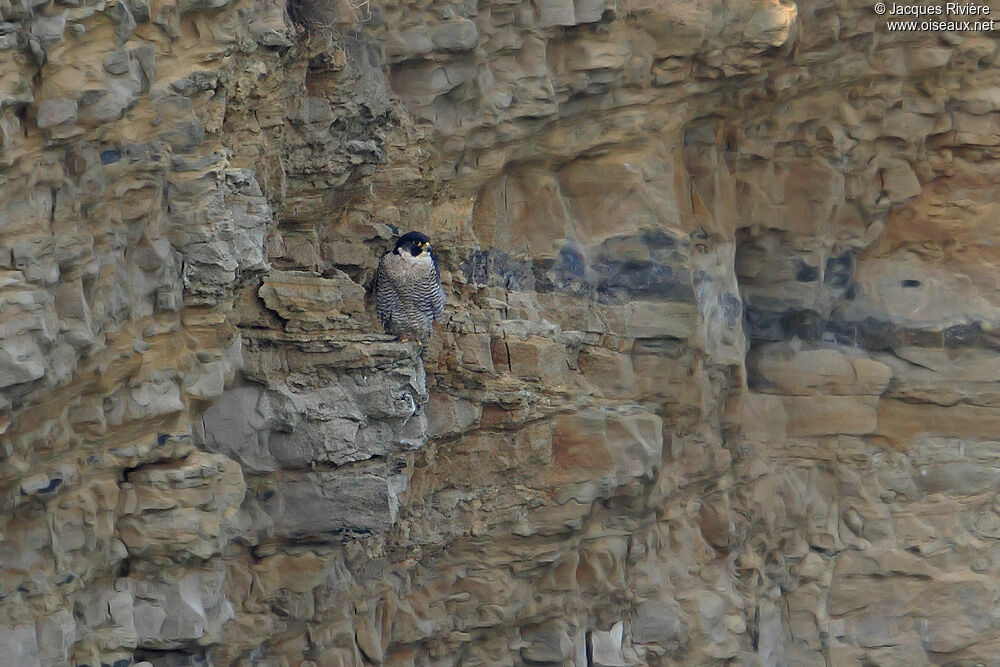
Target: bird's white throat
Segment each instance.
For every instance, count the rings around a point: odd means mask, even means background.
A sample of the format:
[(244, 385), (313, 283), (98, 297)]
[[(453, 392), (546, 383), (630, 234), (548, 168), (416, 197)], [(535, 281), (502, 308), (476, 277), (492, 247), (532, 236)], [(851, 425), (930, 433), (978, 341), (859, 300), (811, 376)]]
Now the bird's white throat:
[(427, 251), (422, 252), (420, 255), (414, 256), (408, 252), (404, 251), (399, 253), (406, 263), (415, 267), (419, 267), (428, 266), (432, 264), (432, 259), (430, 253)]

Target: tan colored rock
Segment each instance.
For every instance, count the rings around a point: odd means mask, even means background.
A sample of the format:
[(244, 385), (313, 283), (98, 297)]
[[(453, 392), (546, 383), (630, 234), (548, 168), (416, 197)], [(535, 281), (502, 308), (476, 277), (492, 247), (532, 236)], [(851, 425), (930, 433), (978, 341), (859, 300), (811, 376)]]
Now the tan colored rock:
[(524, 340), (508, 337), (504, 341), (508, 357), (509, 370), (514, 376), (526, 380), (540, 382), (557, 386), (569, 384), (571, 377), (563, 347), (549, 340), (538, 337), (530, 337)]
[(696, 315), (695, 309), (686, 304), (662, 302), (637, 301), (630, 304), (627, 317), (626, 336), (637, 338), (658, 338), (662, 337), (677, 338), (686, 338), (692, 332)]
[(289, 330), (319, 330), (333, 328), (352, 328), (352, 318), (364, 312), (364, 290), (339, 271), (333, 279), (321, 278), (300, 272), (270, 272), (258, 292), (266, 305), (288, 323)]
[(169, 553), (207, 558), (221, 550), (227, 542), (242, 533), (239, 507), (247, 490), (238, 464), (223, 456), (196, 452), (180, 462), (142, 468), (131, 475), (129, 483), (119, 498), (119, 514), (124, 517), (119, 523), (122, 540), (133, 555), (142, 556)]
[[(250, 0), (38, 4), (0, 3), (0, 496), (0, 656), (28, 665), (174, 663), (318, 665), (509, 664), (992, 664), (1000, 646), (994, 554), (1000, 523), (993, 499), (998, 482), (996, 329), (998, 324), (997, 40), (991, 31), (892, 31), (862, 2), (813, 5), (772, 0), (556, 0), (421, 4)], [(411, 228), (430, 234), (448, 297), (448, 312), (423, 350), (384, 337), (363, 297), (377, 258)]]
[(892, 160), (882, 164), (881, 176), (884, 188), (893, 202), (901, 202), (920, 194), (922, 189), (920, 183), (911, 167), (906, 162), (899, 160)]
[(474, 371), (490, 372), (494, 370), (493, 360), (490, 345), (490, 337), (486, 334), (469, 334), (459, 337), (456, 341), (456, 345), (461, 353), (462, 365)]
[(970, 349), (960, 351), (914, 347), (898, 347), (893, 354), (879, 355), (880, 360), (892, 368), (894, 377), (887, 395), (896, 398), (945, 405), (961, 403), (991, 407), (997, 405), (997, 355), (988, 350)]
[(649, 474), (659, 461), (663, 444), (660, 418), (643, 410), (633, 408), (617, 412), (598, 409), (589, 409), (583, 412), (558, 418), (552, 440), (552, 464), (544, 473), (546, 483), (558, 490), (558, 496), (564, 499), (573, 498), (580, 502), (586, 502), (604, 493), (609, 484), (616, 486), (624, 485), (627, 480), (643, 478)]
[(742, 434), (749, 438), (768, 438), (785, 433), (788, 420), (788, 416), (784, 399), (778, 396), (748, 392), (741, 397), (739, 416), (736, 418), (742, 426)]
[(482, 406), (444, 394), (432, 393), (427, 403), (428, 427), (430, 433), (435, 435), (458, 434), (465, 432), (477, 422), (482, 414)]
[(756, 390), (779, 394), (798, 395), (830, 394), (835, 395), (878, 395), (884, 392), (893, 374), (889, 367), (880, 362), (850, 355), (835, 349), (805, 349), (797, 350), (783, 343), (754, 348), (748, 360), (748, 371)]
[(754, 165), (739, 179), (745, 181), (750, 192), (746, 202), (748, 222), (783, 229), (798, 234), (816, 234), (826, 224), (832, 221), (839, 208), (844, 196), (845, 182), (843, 176), (823, 161), (802, 159), (791, 159), (772, 166)]
[(992, 439), (1000, 426), (1000, 413), (997, 409), (966, 405), (957, 405), (949, 407), (906, 402), (895, 400), (882, 400), (878, 407), (878, 425), (877, 432), (898, 447), (905, 447), (921, 434), (932, 434), (969, 439)]
[(610, 351), (604, 348), (588, 346), (579, 354), (577, 361), (578, 367), (584, 378), (595, 386), (602, 394), (612, 397), (626, 397), (634, 394), (636, 379), (631, 360), (627, 355)]
[[(610, 237), (631, 233), (646, 228), (656, 228), (664, 224), (679, 224), (679, 214), (675, 198), (670, 196), (674, 189), (668, 164), (657, 164), (648, 157), (637, 153), (620, 152), (593, 160), (580, 160), (559, 171), (561, 188), (569, 202), (578, 239), (588, 245), (596, 244)], [(623, 62), (627, 55), (613, 42), (595, 42), (589, 48), (584, 41), (572, 55), (582, 60), (578, 67), (615, 67), (614, 60)], [(604, 193), (610, 185), (621, 194), (613, 199), (605, 198)], [(646, 186), (646, 178), (656, 181), (653, 187)], [(608, 225), (609, 220), (618, 221), (613, 225)]]
[(877, 399), (873, 397), (861, 396), (818, 396), (787, 397), (782, 399), (787, 417), (786, 433), (790, 436), (809, 436), (843, 434), (865, 435), (875, 432), (878, 424), (876, 413)]

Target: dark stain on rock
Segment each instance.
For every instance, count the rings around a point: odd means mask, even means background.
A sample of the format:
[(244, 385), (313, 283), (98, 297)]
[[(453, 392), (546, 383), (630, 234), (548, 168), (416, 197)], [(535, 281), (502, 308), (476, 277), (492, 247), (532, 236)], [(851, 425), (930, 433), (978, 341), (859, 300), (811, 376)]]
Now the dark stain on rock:
[(796, 280), (800, 282), (816, 282), (819, 277), (819, 267), (811, 266), (800, 260), (796, 275)]
[(629, 297), (655, 297), (668, 300), (693, 303), (695, 298), (689, 272), (684, 268), (647, 261), (643, 262), (629, 261), (622, 262), (610, 261), (593, 267), (598, 276), (598, 288), (600, 292), (618, 294)]
[(772, 310), (753, 306), (748, 304), (744, 311), (744, 325), (749, 339), (760, 341), (781, 341), (787, 338), (786, 327), (781, 323), (784, 316), (788, 315), (787, 311)]
[(783, 314), (780, 318), (780, 324), (786, 339), (797, 337), (807, 341), (817, 339), (825, 326), (825, 322), (820, 314), (811, 310), (803, 310)]
[(743, 314), (743, 302), (734, 294), (730, 293), (726, 293), (720, 296), (719, 301), (723, 314), (725, 318), (727, 327), (734, 328)]
[(567, 278), (575, 278), (580, 279), (584, 278), (586, 265), (584, 257), (580, 251), (571, 245), (566, 245), (560, 250), (557, 265), (557, 271)]
[(462, 271), (469, 283), (479, 285), (486, 285), (497, 286), (516, 291), (525, 290), (531, 290), (535, 288), (535, 280), (530, 259), (513, 258), (510, 254), (497, 250), (491, 249), (485, 251), (477, 250), (461, 265)]
[(854, 267), (855, 266), (853, 253), (849, 250), (836, 257), (828, 258), (825, 267), (823, 283), (832, 287), (847, 287), (853, 279)]
[(944, 330), (943, 335), (943, 340), (944, 346), (949, 348), (977, 346), (983, 343), (982, 327), (980, 322), (972, 322), (951, 326)]
[(898, 332), (893, 324), (871, 317), (860, 320), (854, 320), (846, 321), (835, 318), (827, 322), (825, 331), (831, 334), (838, 343), (854, 347), (858, 347), (873, 351), (890, 351), (898, 339)]
[(120, 160), (122, 156), (121, 151), (116, 149), (110, 149), (100, 152), (100, 159), (102, 164), (106, 165), (114, 163)]
[(656, 249), (661, 249), (674, 248), (678, 245), (676, 239), (672, 236), (661, 230), (647, 230), (642, 233), (641, 237), (644, 243), (651, 248)]

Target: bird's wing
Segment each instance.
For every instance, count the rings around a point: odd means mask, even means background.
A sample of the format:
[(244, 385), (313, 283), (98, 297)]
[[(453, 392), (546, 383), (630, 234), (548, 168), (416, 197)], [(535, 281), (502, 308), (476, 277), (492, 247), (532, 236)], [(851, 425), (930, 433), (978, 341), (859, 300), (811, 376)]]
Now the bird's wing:
[(444, 311), (446, 297), (441, 284), (440, 272), (436, 258), (432, 254), (433, 272), (433, 284), (428, 296), (428, 305), (431, 309), (435, 320), (441, 317)]
[(375, 276), (375, 288), (376, 312), (384, 327), (387, 327), (398, 304), (398, 296), (396, 287), (390, 276), (389, 255), (392, 253), (386, 253), (381, 257)]

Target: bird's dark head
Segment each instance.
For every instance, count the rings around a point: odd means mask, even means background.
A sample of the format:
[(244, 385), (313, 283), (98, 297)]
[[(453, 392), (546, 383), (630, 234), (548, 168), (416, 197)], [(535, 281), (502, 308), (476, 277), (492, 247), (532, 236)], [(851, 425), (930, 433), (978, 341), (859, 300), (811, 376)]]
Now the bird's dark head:
[(418, 256), (425, 251), (430, 251), (430, 239), (425, 235), (419, 232), (408, 232), (397, 240), (394, 250), (398, 255), (402, 249), (414, 257)]

